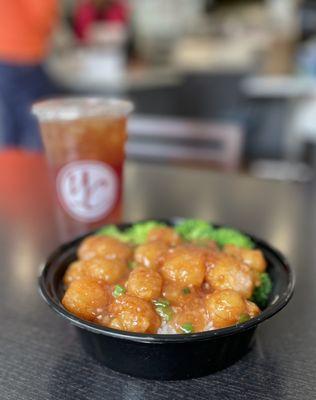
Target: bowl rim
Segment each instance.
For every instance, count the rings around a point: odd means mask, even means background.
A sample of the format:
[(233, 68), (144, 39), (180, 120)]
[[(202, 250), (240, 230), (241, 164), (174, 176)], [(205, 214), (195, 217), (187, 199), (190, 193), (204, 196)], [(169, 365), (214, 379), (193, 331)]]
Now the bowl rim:
[[(61, 302), (56, 300), (49, 292), (45, 279), (51, 264), (57, 260), (63, 253), (73, 247), (78, 245), (84, 238), (96, 232), (95, 230), (89, 232), (66, 243), (59, 246), (48, 258), (42, 270), (38, 279), (38, 287), (40, 295), (49, 306), (59, 315), (64, 318), (77, 327), (87, 330), (93, 333), (142, 343), (178, 343), (192, 341), (203, 341), (237, 334), (254, 328), (264, 321), (270, 318), (284, 308), (291, 298), (293, 294), (295, 285), (295, 275), (287, 260), (283, 254), (265, 241), (257, 237), (242, 230), (238, 229), (242, 233), (246, 235), (260, 248), (269, 251), (275, 257), (286, 272), (288, 281), (286, 290), (279, 294), (275, 302), (269, 305), (256, 317), (252, 318), (244, 323), (214, 330), (194, 333), (182, 334), (158, 334), (136, 333), (104, 327), (92, 322), (86, 321), (77, 317), (68, 311), (62, 306)], [(171, 226), (187, 218), (174, 217), (176, 218), (162, 219), (155, 218), (126, 223), (108, 224), (103, 225), (116, 225), (119, 229), (123, 229), (135, 223), (149, 221), (153, 220), (166, 223)], [(231, 226), (211, 223), (213, 226), (218, 227), (233, 228)]]

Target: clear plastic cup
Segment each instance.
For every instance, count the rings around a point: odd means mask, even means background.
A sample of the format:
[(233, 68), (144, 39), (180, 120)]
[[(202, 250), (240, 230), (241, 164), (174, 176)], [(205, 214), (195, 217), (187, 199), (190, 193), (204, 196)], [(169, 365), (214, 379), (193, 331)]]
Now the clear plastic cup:
[(125, 145), (127, 137), (127, 118), (133, 109), (133, 104), (127, 101), (105, 98), (75, 97), (73, 98), (57, 98), (35, 103), (32, 108), (32, 112), (37, 116), (48, 161), (51, 168), (56, 190), (57, 215), (63, 241), (107, 223), (119, 221), (121, 217), (122, 203), (122, 187), (123, 169), (125, 157)]

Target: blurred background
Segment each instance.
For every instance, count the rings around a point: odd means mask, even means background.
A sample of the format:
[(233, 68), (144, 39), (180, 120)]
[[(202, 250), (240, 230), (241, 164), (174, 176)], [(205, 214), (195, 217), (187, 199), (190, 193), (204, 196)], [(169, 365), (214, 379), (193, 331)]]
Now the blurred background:
[(0, 145), (4, 148), (15, 146), (30, 149), (40, 149), (41, 145), (35, 121), (29, 114), (30, 105), (35, 101), (53, 95), (96, 95), (128, 98), (135, 103), (136, 110), (129, 127), (130, 131), (127, 153), (128, 159), (244, 171), (257, 177), (284, 180), (305, 181), (312, 178), (316, 159), (316, 2), (309, 0), (105, 0), (25, 0), (1, 3), (0, 28)]

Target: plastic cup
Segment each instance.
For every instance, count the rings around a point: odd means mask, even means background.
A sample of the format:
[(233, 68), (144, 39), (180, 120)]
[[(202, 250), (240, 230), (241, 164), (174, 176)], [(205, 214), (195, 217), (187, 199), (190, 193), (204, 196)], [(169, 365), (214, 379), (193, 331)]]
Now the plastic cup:
[(38, 118), (42, 138), (47, 158), (52, 174), (56, 190), (56, 205), (58, 222), (63, 240), (68, 239), (110, 222), (116, 222), (121, 219), (122, 201), (122, 183), (125, 154), (125, 145), (127, 137), (127, 118), (133, 109), (132, 103), (121, 100), (101, 98), (80, 97), (78, 98), (60, 98), (47, 100), (33, 104), (32, 111)]

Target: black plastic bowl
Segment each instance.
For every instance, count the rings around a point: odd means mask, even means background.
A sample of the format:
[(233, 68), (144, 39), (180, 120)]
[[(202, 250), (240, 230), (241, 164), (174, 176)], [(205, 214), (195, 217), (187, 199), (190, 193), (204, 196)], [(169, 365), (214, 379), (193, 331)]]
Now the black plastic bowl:
[[(258, 316), (242, 324), (222, 329), (199, 333), (166, 335), (150, 334), (140, 334), (121, 331), (100, 326), (83, 320), (68, 312), (61, 304), (63, 293), (62, 277), (69, 263), (76, 259), (76, 251), (83, 237), (77, 239), (58, 248), (49, 258), (39, 279), (40, 292), (46, 302), (61, 316), (76, 326), (84, 348), (99, 361), (111, 369), (134, 376), (150, 379), (165, 380), (185, 379), (207, 375), (231, 365), (239, 359), (249, 350), (256, 327), (262, 322), (273, 316), (285, 306), (292, 296), (294, 285), (294, 275), (287, 261), (279, 252), (263, 241), (249, 235), (254, 242), (257, 248), (261, 249), (268, 262), (268, 271), (273, 283), (273, 287), (267, 308)], [(119, 228), (126, 228), (131, 224), (119, 224)], [(165, 222), (171, 225), (178, 220), (174, 219)]]

